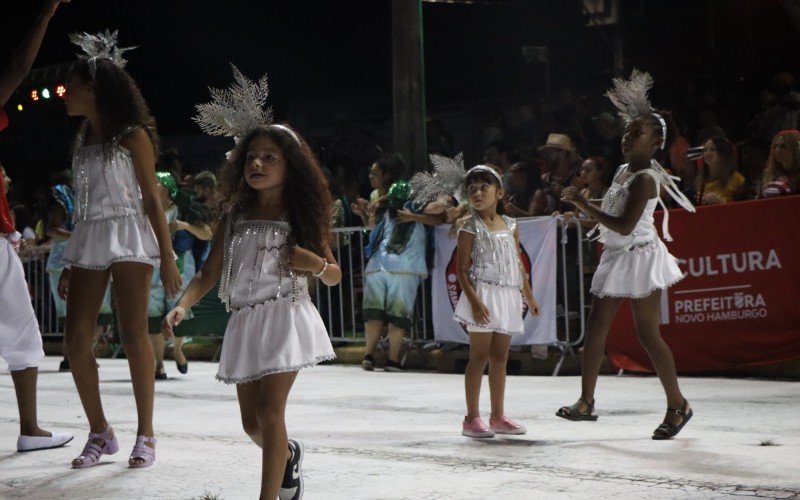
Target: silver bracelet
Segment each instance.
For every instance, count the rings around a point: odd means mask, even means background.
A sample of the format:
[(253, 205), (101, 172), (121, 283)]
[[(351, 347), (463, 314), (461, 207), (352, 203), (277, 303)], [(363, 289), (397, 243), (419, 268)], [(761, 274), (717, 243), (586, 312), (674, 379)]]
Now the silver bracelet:
[(320, 278), (326, 271), (329, 265), (329, 263), (326, 258), (323, 258), (324, 264), (322, 269), (317, 273), (312, 273), (312, 276), (316, 278)]

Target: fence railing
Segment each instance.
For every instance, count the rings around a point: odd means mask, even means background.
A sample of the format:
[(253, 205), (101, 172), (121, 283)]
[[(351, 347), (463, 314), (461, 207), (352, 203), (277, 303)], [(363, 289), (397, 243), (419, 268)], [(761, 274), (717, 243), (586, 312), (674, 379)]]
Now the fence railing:
[[(332, 341), (338, 343), (355, 343), (364, 341), (364, 324), (361, 305), (363, 301), (363, 281), (366, 265), (364, 250), (368, 229), (363, 227), (334, 228), (334, 244), (332, 250), (342, 270), (343, 275), (341, 283), (335, 287), (316, 286), (312, 293), (319, 311), (328, 329)], [(560, 217), (557, 267), (558, 292), (557, 307), (557, 340), (554, 346), (561, 354), (553, 375), (558, 373), (566, 356), (574, 354), (574, 349), (583, 342), (586, 320), (586, 295), (584, 275), (584, 248), (585, 239), (580, 223), (577, 219)], [(43, 336), (63, 336), (63, 326), (58, 322), (50, 288), (50, 279), (59, 279), (56, 274), (47, 274), (46, 267), (48, 248), (35, 248), (21, 252), (28, 287), (39, 324)], [(415, 306), (412, 327), (406, 334), (414, 344), (427, 344), (435, 341), (432, 318), (431, 283), (429, 277), (420, 285)]]

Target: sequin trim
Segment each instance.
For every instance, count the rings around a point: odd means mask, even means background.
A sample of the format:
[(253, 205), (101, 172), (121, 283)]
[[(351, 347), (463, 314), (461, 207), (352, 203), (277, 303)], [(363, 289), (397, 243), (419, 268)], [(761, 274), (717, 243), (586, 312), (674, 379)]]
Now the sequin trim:
[(140, 256), (122, 256), (109, 260), (107, 264), (102, 266), (94, 266), (83, 264), (79, 262), (64, 258), (65, 267), (75, 267), (93, 270), (104, 270), (109, 268), (113, 264), (119, 262), (138, 262), (151, 265), (157, 268), (160, 264), (160, 257)]
[[(454, 320), (465, 325), (487, 330), (491, 328), (492, 332), (502, 333), (508, 335), (516, 335), (524, 333), (524, 331), (511, 331), (500, 328), (492, 328), (486, 325), (482, 325), (468, 320), (462, 317), (457, 314), (454, 314)], [(490, 333), (488, 332), (475, 332), (478, 333)]]
[(313, 367), (322, 362), (329, 361), (336, 359), (336, 354), (317, 356), (313, 361), (297, 365), (267, 369), (250, 376), (237, 378), (233, 377), (221, 377), (218, 373), (215, 377), (216, 380), (227, 384), (239, 384), (252, 382), (260, 379), (268, 375), (287, 372), (298, 371), (301, 369)]
[(617, 255), (635, 252), (650, 252), (657, 249), (659, 240), (655, 239), (648, 242), (623, 248), (616, 249), (610, 250), (604, 250), (604, 256), (607, 252), (608, 256), (607, 258), (616, 257)]

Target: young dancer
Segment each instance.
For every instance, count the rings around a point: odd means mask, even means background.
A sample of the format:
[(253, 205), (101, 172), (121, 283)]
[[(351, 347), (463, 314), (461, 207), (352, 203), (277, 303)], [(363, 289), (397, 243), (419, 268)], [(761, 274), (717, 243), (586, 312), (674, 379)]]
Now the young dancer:
[(70, 39), (87, 53), (76, 62), (67, 79), (66, 107), (68, 115), (86, 117), (77, 137), (72, 167), (77, 201), (74, 214), (75, 227), (64, 251), (65, 270), (59, 282), (59, 292), (67, 301), (66, 335), (69, 360), (76, 385), (90, 425), (90, 434), (82, 453), (72, 463), (73, 468), (87, 468), (97, 464), (102, 454), (114, 454), (118, 449), (117, 439), (105, 416), (100, 399), (98, 372), (91, 347), (99, 309), (110, 277), (116, 300), (120, 336), (130, 367), (138, 418), (137, 439), (129, 460), (130, 468), (150, 467), (155, 460), (155, 438), (152, 424), (154, 389), (153, 353), (147, 338), (147, 305), (152, 269), (159, 265), (166, 296), (174, 296), (181, 286), (181, 279), (176, 266), (166, 219), (156, 191), (155, 165), (157, 137), (147, 106), (135, 82), (124, 70), (123, 50), (116, 46), (117, 32), (96, 35), (73, 35)]
[[(301, 498), (303, 493), (301, 466), (304, 450), (300, 441), (287, 439), (284, 408), (298, 370), (335, 357), (325, 326), (309, 295), (308, 278), (309, 273), (330, 287), (339, 283), (341, 272), (329, 247), (332, 201), (324, 175), (306, 142), (291, 127), (269, 123), (272, 118), (261, 110), (267, 93), (266, 78), (255, 84), (249, 81), (234, 67), (236, 84), (228, 93), (235, 101), (224, 101), (215, 93), (215, 102), (198, 106), (200, 114), (196, 119), (205, 132), (240, 137), (220, 175), (223, 192), (235, 205), (217, 228), (210, 255), (174, 308), (163, 321), (168, 333), (182, 321), (188, 308), (197, 302), (221, 278), (220, 297), (233, 312), (225, 332), (217, 379), (236, 386), (244, 430), (262, 450), (261, 499)], [(249, 120), (227, 114), (226, 110), (244, 110), (252, 115)], [(224, 110), (215, 114), (208, 109)]]
[[(523, 426), (506, 417), (504, 411), (504, 399), (508, 353), (512, 335), (523, 333), (523, 300), (527, 303), (533, 316), (539, 316), (538, 304), (533, 296), (530, 285), (519, 258), (519, 236), (516, 220), (499, 214), (497, 208), (504, 195), (502, 179), (494, 169), (481, 165), (468, 170), (465, 182), (472, 215), (458, 231), (457, 274), (462, 293), (455, 310), (454, 319), (466, 326), (470, 341), (470, 355), (465, 374), (467, 413), (462, 425), (462, 435), (475, 438), (487, 438), (499, 434), (523, 434), (527, 431)], [(479, 400), (482, 377), (488, 363), (491, 412), (488, 426), (480, 419)]]
[[(22, 264), (15, 250), (21, 239), (13, 224), (6, 197), (6, 172), (0, 167), (0, 354), (7, 362), (15, 389), (20, 419), (20, 434), (17, 441), (17, 451), (28, 451), (52, 448), (62, 446), (73, 439), (73, 435), (66, 433), (52, 433), (39, 427), (36, 398), (38, 365), (44, 355), (39, 327), (28, 294)], [(41, 44), (49, 22), (60, 4), (70, 0), (48, 0), (27, 37), (14, 53), (5, 70), (0, 77), (0, 132), (8, 126), (8, 118), (2, 108), (30, 71)]]
[[(620, 167), (599, 208), (592, 205), (574, 187), (566, 188), (562, 194), (562, 200), (571, 203), (599, 222), (600, 240), (605, 247), (592, 282), (591, 291), (593, 296), (582, 360), (582, 394), (575, 404), (560, 408), (555, 414), (569, 420), (598, 420), (594, 412), (594, 394), (605, 345), (606, 336), (616, 311), (625, 298), (630, 298), (639, 340), (648, 353), (666, 394), (668, 408), (663, 423), (655, 429), (652, 438), (659, 440), (675, 437), (692, 416), (693, 412), (679, 387), (672, 353), (659, 334), (659, 324), (661, 292), (684, 277), (659, 236), (653, 223), (653, 212), (660, 201), (660, 189), (664, 189), (687, 210), (694, 211), (694, 207), (680, 192), (664, 169), (654, 158), (657, 152), (669, 147), (669, 142), (675, 135), (668, 130), (669, 114), (652, 108), (647, 96), (652, 84), (651, 75), (634, 70), (629, 81), (614, 79), (615, 88), (607, 93), (627, 124), (622, 141), (622, 152), (628, 163)], [(672, 241), (667, 229), (668, 213), (665, 209), (662, 230), (665, 240)]]

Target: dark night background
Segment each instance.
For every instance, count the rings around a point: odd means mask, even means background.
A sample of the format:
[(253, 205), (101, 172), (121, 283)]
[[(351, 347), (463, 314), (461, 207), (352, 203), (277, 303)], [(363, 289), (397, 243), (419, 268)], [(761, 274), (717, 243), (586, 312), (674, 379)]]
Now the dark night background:
[[(308, 1), (178, 0), (74, 0), (58, 9), (34, 68), (69, 62), (77, 49), (66, 41), (68, 32), (119, 29), (121, 46), (138, 45), (128, 56), (128, 70), (139, 83), (167, 144), (194, 144), (184, 136), (201, 134), (191, 118), (196, 103), (208, 100), (207, 86), (225, 87), (230, 81), (229, 60), (251, 78), (269, 74), (272, 104), (279, 120), (287, 120), (313, 139), (353, 134), (358, 129), (391, 147), (391, 4), (389, 0)], [(427, 104), (429, 116), (446, 116), (456, 132), (480, 127), (488, 114), (510, 103), (535, 102), (544, 96), (544, 67), (527, 64), (520, 53), (523, 46), (549, 46), (553, 96), (566, 89), (597, 97), (608, 87), (613, 74), (612, 27), (587, 27), (580, 0), (508, 0), (491, 4), (457, 4), (423, 3)], [(800, 15), (795, 2), (786, 0), (621, 0), (621, 24), (625, 73), (635, 66), (650, 71), (657, 81), (653, 100), (661, 107), (672, 107), (689, 127), (698, 104), (712, 104), (734, 139), (743, 135), (759, 90), (769, 86), (776, 71), (787, 70), (800, 77)], [(13, 124), (0, 140), (0, 158), (18, 176), (67, 168), (69, 143), (76, 122), (65, 118), (60, 100), (29, 102), (30, 86), (24, 88), (5, 106)], [(35, 19), (41, 3), (34, 0), (4, 0), (0, 5), (4, 28), (0, 36), (0, 66), (4, 65)], [(228, 143), (214, 142), (211, 150), (223, 152)], [(470, 141), (470, 134), (464, 131), (462, 143)], [(20, 113), (15, 108), (20, 101), (26, 108)]]

